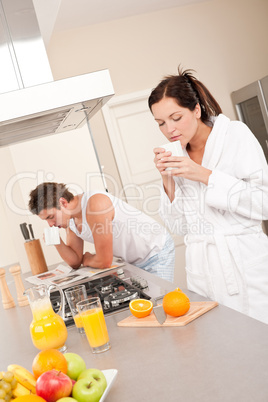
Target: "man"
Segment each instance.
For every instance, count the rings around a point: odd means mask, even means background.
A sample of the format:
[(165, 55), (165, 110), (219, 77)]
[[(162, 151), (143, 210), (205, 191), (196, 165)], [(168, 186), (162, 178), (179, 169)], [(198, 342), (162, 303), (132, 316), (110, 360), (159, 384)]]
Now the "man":
[[(82, 265), (97, 268), (104, 268), (111, 267), (113, 256), (120, 257), (125, 261), (168, 280), (173, 282), (175, 256), (174, 243), (166, 229), (153, 219), (119, 199), (105, 192), (92, 191), (74, 196), (67, 188), (65, 184), (48, 182), (40, 184), (30, 194), (29, 208), (32, 213), (47, 221), (50, 227), (54, 226), (66, 229), (66, 243), (61, 239), (60, 244), (55, 246), (63, 260), (75, 270)], [(83, 253), (84, 240), (95, 244), (95, 254)]]

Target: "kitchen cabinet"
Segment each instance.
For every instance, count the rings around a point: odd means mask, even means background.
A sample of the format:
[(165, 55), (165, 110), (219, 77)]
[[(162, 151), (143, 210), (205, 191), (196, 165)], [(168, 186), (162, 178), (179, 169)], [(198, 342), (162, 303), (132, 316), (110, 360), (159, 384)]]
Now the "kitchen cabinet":
[[(111, 342), (111, 350), (98, 355), (92, 354), (85, 336), (78, 333), (75, 327), (68, 328), (68, 337), (67, 341), (68, 351), (80, 354), (85, 360), (88, 368), (92, 367), (102, 369), (118, 369), (118, 375), (107, 398), (107, 402), (158, 402), (163, 401), (176, 402), (180, 401), (189, 402), (235, 402), (261, 402), (267, 401), (268, 389), (268, 326), (226, 307), (220, 305), (183, 327), (139, 328), (118, 327), (117, 323), (131, 314), (128, 310), (108, 316), (106, 320)], [(1, 370), (5, 370), (7, 365), (11, 363), (21, 364), (30, 370), (32, 361), (37, 352), (30, 339), (29, 328), (32, 316), (29, 306), (3, 310), (1, 305)], [(135, 275), (140, 275), (160, 285), (164, 292), (173, 289), (174, 285), (128, 264)], [(186, 291), (191, 301), (200, 301), (205, 299), (194, 293)], [(14, 284), (10, 282), (9, 286), (14, 298), (16, 294)]]

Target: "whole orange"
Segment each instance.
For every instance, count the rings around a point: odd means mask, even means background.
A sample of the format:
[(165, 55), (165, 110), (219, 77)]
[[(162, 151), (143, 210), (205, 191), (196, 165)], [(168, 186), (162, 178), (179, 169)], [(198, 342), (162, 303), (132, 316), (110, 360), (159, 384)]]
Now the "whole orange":
[(14, 399), (13, 402), (46, 402), (46, 400), (39, 396), (35, 395), (23, 395), (25, 396), (21, 396)]
[(167, 314), (172, 316), (177, 317), (181, 316), (187, 313), (190, 308), (190, 301), (186, 294), (185, 295), (182, 291), (176, 289), (176, 290), (172, 291), (168, 293), (164, 296), (162, 305), (164, 310)]
[(34, 375), (36, 379), (43, 373), (50, 370), (54, 369), (60, 371), (65, 374), (67, 374), (68, 366), (67, 360), (65, 358), (63, 354), (56, 349), (49, 349), (41, 351), (35, 356), (35, 357), (32, 364), (32, 370)]

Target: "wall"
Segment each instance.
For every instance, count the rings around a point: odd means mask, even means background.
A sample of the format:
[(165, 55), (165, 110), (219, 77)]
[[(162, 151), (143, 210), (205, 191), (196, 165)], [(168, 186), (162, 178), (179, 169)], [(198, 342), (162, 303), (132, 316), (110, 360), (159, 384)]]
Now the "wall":
[(105, 68), (109, 68), (117, 95), (146, 89), (155, 86), (163, 75), (176, 72), (176, 67), (180, 63), (186, 68), (192, 68), (196, 70), (199, 77), (213, 92), (224, 109), (225, 113), (234, 118), (234, 114), (230, 99), (230, 93), (244, 85), (267, 74), (268, 64), (268, 55), (266, 49), (266, 41), (268, 34), (267, 14), (268, 10), (268, 0), (213, 0), (186, 6), (147, 14), (82, 28), (76, 30), (54, 33), (48, 48), (48, 54), (53, 74), (55, 79)]
[(12, 237), (8, 219), (4, 206), (4, 203), (0, 197), (0, 214), (1, 218), (0, 233), (0, 245), (1, 243), (0, 253), (1, 267), (10, 265), (18, 260), (18, 258), (15, 246), (13, 242), (13, 238)]

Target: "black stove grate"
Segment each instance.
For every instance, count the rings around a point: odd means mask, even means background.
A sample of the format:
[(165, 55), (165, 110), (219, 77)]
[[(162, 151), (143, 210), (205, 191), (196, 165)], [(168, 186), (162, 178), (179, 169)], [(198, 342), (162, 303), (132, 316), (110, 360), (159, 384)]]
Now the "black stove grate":
[[(145, 292), (145, 289), (143, 290), (134, 285), (127, 282), (115, 275), (108, 275), (103, 277), (83, 282), (86, 287), (87, 295), (89, 297), (93, 297), (97, 296), (100, 297), (104, 313), (105, 314), (109, 314), (128, 308), (130, 301), (137, 298), (151, 299)], [(60, 307), (60, 293), (56, 290), (51, 293), (50, 297), (53, 309), (57, 313)], [(65, 322), (66, 326), (74, 325), (74, 321), (66, 299), (65, 300)]]

